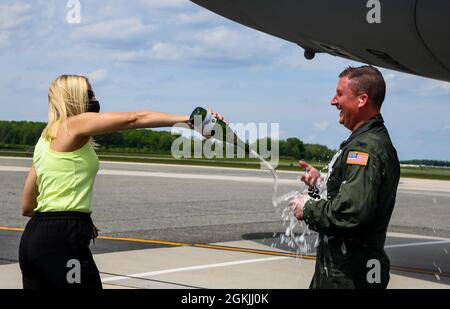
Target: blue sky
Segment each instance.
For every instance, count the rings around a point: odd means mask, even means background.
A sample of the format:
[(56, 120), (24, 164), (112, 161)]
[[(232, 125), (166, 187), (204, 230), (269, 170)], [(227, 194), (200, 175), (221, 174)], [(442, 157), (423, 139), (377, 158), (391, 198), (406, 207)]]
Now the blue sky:
[[(321, 53), (311, 62), (303, 58), (303, 50), (296, 45), (242, 26), (212, 13), (186, 0), (137, 0), (133, 1), (105, 0), (81, 0), (81, 22), (76, 24), (67, 23), (67, 0), (8, 1), (0, 0), (0, 65), (2, 72), (0, 79), (0, 119), (46, 121), (47, 113), (47, 90), (51, 81), (61, 74), (77, 74), (88, 75), (104, 111), (156, 110), (188, 115), (195, 106), (210, 107), (220, 112), (231, 122), (280, 123), (281, 138), (296, 137), (308, 143), (320, 143), (335, 149), (350, 133), (338, 123), (338, 111), (329, 104), (335, 90), (338, 74), (348, 65), (360, 64)], [(443, 82), (382, 69), (387, 83), (387, 94), (382, 113), (401, 159), (429, 159), (450, 160), (450, 83)]]

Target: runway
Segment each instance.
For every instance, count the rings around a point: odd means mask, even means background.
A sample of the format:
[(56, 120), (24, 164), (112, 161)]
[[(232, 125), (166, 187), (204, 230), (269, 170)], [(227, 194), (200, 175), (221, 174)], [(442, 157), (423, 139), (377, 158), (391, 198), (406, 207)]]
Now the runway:
[[(95, 186), (93, 201), (93, 218), (104, 238), (98, 239), (92, 249), (106, 285), (113, 287), (168, 288), (226, 288), (230, 286), (248, 288), (307, 288), (313, 270), (314, 252), (301, 259), (280, 244), (280, 234), (284, 232), (280, 216), (271, 205), (272, 179), (268, 171), (152, 164), (120, 163), (102, 162)], [(450, 279), (449, 237), (450, 207), (450, 182), (407, 179), (401, 179), (396, 206), (391, 222), (390, 231), (412, 234), (389, 234), (386, 249), (392, 264), (392, 277), (390, 287), (449, 287)], [(19, 200), (31, 159), (0, 158), (0, 190), (2, 213), (0, 220), (0, 274), (10, 274), (15, 280), (0, 280), (0, 287), (21, 287), (18, 281), (17, 250), (21, 232), (28, 219), (20, 217)], [(298, 188), (297, 173), (280, 171), (280, 191), (291, 191)], [(267, 276), (279, 276), (280, 280), (261, 278), (261, 266)]]

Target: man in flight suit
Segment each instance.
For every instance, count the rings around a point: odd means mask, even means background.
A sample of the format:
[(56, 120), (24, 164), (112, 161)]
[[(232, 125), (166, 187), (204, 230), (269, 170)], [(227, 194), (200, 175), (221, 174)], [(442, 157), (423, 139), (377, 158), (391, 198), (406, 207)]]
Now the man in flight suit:
[[(399, 161), (380, 113), (381, 106), (385, 96), (385, 82), (380, 72), (372, 66), (349, 67), (340, 74), (335, 96), (330, 103), (340, 111), (339, 122), (352, 132), (348, 139), (341, 144), (339, 151), (330, 163), (326, 186), (327, 191), (326, 198), (314, 199), (305, 194), (299, 195), (291, 202), (290, 206), (298, 220), (304, 220), (310, 229), (319, 233), (319, 241), (315, 271), (310, 288), (386, 288), (389, 281), (390, 262), (384, 250), (385, 239), (390, 218), (393, 210), (400, 173)], [(323, 181), (318, 170), (301, 161), (299, 165), (306, 169), (306, 173), (301, 178), (307, 185), (319, 187)]]

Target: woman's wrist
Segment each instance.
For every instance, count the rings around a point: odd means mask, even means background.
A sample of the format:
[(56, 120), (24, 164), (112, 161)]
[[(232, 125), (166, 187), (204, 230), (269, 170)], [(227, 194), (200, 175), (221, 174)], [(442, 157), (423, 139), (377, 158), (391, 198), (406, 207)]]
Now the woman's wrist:
[(178, 121), (176, 122), (181, 123), (187, 123), (188, 125), (189, 121), (189, 116), (178, 116)]

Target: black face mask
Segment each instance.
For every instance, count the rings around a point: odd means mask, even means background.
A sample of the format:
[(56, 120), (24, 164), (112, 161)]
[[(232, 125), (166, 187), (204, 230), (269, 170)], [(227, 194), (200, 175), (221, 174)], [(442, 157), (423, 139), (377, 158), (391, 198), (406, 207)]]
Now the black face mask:
[(94, 93), (92, 90), (88, 90), (88, 96), (89, 100), (86, 107), (86, 112), (93, 112), (98, 113), (100, 110), (100, 106), (99, 101), (95, 100), (92, 100), (93, 96), (94, 98)]
[(95, 100), (96, 101), (89, 101), (87, 105), (86, 112), (92, 112), (99, 113), (100, 111), (100, 106), (99, 101)]

